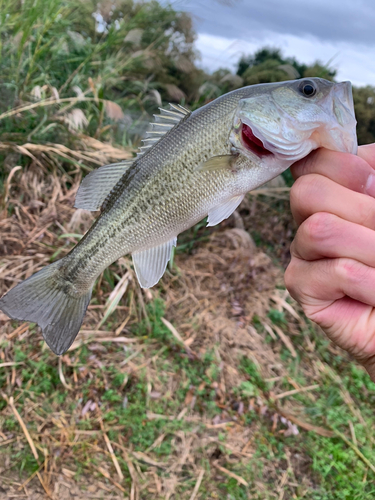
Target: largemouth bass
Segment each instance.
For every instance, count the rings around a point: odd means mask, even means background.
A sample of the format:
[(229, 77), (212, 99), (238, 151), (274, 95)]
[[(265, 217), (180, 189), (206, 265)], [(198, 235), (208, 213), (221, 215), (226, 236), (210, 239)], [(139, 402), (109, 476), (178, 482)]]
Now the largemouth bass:
[(36, 322), (42, 328), (44, 339), (52, 350), (59, 356), (69, 348), (79, 331), (88, 305), (95, 280), (106, 267), (125, 254), (132, 254), (135, 271), (141, 287), (154, 286), (163, 275), (179, 234), (208, 215), (208, 225), (212, 226), (229, 217), (238, 206), (247, 192), (272, 179), (314, 149), (320, 147), (356, 154), (357, 148), (354, 110), (350, 82), (334, 83), (318, 78), (311, 78), (287, 82), (256, 85), (235, 90), (192, 112), (180, 106), (172, 105), (170, 110), (161, 109), (140, 153), (134, 160), (102, 167), (91, 173), (84, 179), (77, 194), (75, 206), (93, 211), (101, 208), (101, 214), (79, 243), (62, 259), (46, 267), (12, 289), (0, 301), (0, 309), (11, 318)]

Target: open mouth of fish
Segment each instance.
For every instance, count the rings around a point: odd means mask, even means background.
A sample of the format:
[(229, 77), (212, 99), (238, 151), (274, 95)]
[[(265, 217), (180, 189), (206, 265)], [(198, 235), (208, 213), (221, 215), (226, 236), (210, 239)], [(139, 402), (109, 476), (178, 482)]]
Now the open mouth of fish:
[(241, 134), (242, 144), (249, 150), (255, 154), (259, 157), (261, 157), (274, 154), (266, 148), (263, 143), (262, 140), (255, 136), (250, 126), (242, 122), (241, 129)]

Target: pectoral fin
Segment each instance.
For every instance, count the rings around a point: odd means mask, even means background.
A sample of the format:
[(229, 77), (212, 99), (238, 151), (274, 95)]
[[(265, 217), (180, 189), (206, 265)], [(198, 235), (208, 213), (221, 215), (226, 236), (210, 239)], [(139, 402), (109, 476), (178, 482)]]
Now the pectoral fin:
[(236, 209), (242, 201), (245, 195), (239, 195), (230, 199), (224, 203), (215, 207), (208, 212), (208, 219), (207, 226), (213, 226), (218, 224), (229, 217)]
[(209, 159), (200, 166), (198, 170), (205, 171), (225, 170), (227, 169), (232, 170), (238, 158), (238, 154), (232, 154), (228, 155), (221, 155), (215, 156)]
[(164, 273), (168, 262), (170, 260), (173, 247), (175, 247), (177, 242), (177, 238), (173, 238), (173, 239), (161, 245), (139, 252), (135, 252), (132, 254), (133, 262), (137, 277), (141, 287), (144, 288), (150, 288), (158, 282)]

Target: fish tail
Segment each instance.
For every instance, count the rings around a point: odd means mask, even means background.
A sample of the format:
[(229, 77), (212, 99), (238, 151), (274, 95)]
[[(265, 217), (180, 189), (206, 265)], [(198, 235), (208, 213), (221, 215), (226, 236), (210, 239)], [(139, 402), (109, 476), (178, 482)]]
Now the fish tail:
[(0, 310), (13, 319), (24, 320), (37, 323), (41, 327), (45, 341), (55, 354), (62, 355), (71, 345), (78, 333), (91, 297), (92, 288), (84, 295), (78, 294), (72, 283), (63, 277), (60, 269), (64, 259), (47, 266), (29, 278), (14, 287), (0, 299)]

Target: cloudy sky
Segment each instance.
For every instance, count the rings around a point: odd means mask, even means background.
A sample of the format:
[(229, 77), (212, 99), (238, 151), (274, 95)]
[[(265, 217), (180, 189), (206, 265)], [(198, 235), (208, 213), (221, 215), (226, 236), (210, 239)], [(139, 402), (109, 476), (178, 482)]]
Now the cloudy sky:
[(175, 0), (171, 3), (176, 9), (189, 11), (193, 16), (195, 28), (198, 33), (197, 47), (201, 54), (201, 67), (211, 71), (221, 67), (234, 68), (241, 55), (251, 53), (263, 46), (280, 47), (286, 56), (294, 56), (302, 62), (309, 63), (318, 59), (324, 63), (329, 63), (338, 70), (337, 80), (350, 80), (356, 85), (375, 85), (375, 0), (369, 0)]

